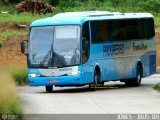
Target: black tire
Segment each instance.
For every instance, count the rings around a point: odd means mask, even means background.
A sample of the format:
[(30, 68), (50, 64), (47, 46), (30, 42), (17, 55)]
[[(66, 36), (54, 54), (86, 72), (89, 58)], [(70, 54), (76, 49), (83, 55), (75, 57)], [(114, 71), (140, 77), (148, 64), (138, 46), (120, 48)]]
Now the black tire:
[(130, 80), (126, 80), (125, 83), (126, 86), (140, 86), (141, 85), (142, 73), (142, 67), (138, 65), (137, 68), (136, 74), (136, 78)]
[(92, 84), (89, 84), (89, 88), (90, 90), (95, 91), (97, 87), (98, 81), (100, 81), (100, 73), (96, 71), (94, 73), (94, 79)]
[(128, 79), (126, 80), (125, 81), (125, 86), (127, 86), (128, 87), (133, 85), (132, 82), (133, 82), (132, 79)]
[(53, 91), (53, 86), (46, 86), (46, 92), (50, 93), (51, 92)]
[(104, 86), (104, 82), (100, 82), (98, 83), (100, 86)]
[(142, 74), (142, 70), (141, 66), (138, 66), (137, 69), (136, 77), (133, 81), (133, 85), (136, 86), (140, 86), (141, 84)]

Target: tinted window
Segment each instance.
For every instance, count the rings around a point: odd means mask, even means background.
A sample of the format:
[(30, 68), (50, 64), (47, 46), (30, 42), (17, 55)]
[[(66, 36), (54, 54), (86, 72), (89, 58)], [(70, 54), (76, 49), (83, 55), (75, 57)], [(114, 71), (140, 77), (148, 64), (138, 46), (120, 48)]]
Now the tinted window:
[(90, 36), (89, 27), (89, 23), (87, 22), (85, 23), (84, 24), (82, 30), (82, 51), (83, 49), (82, 62), (83, 64), (87, 62), (89, 58), (90, 50)]
[(153, 19), (139, 19), (138, 22), (137, 30), (139, 34), (139, 38), (141, 39), (146, 38), (150, 38), (154, 36), (155, 34), (154, 27), (154, 23)]
[(110, 39), (109, 29), (110, 25), (109, 27), (109, 22), (105, 21), (93, 21), (95, 22), (91, 22), (92, 34), (92, 42), (96, 43), (97, 42), (103, 42), (111, 40)]
[(154, 30), (154, 22), (152, 18), (143, 18), (139, 19), (132, 19), (114, 20), (96, 21), (92, 21), (91, 24), (92, 42), (94, 43), (98, 43), (110, 41), (128, 40), (139, 39), (145, 39), (153, 37), (155, 35)]

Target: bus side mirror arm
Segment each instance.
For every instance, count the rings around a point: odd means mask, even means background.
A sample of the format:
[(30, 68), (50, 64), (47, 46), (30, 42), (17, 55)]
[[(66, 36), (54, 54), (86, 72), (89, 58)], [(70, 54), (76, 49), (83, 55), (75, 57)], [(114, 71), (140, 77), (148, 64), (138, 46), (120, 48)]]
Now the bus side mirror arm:
[(21, 45), (21, 53), (27, 56), (28, 54), (26, 48), (27, 46), (28, 48), (28, 41), (26, 40), (22, 40)]
[(82, 39), (82, 44), (83, 48), (82, 53), (83, 54), (87, 51), (89, 50), (90, 46), (89, 40), (88, 42), (84, 36)]
[(85, 50), (88, 51), (89, 50), (89, 46), (90, 46), (88, 41), (85, 41)]

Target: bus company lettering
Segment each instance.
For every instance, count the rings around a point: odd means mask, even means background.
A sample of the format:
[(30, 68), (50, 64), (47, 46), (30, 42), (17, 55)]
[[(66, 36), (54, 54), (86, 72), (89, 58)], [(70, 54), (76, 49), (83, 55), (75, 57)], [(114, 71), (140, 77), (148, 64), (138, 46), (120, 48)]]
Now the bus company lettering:
[(134, 52), (138, 51), (147, 50), (147, 45), (144, 44), (143, 41), (137, 44), (136, 42), (134, 42), (132, 43), (133, 51)]
[(103, 47), (103, 56), (110, 56), (119, 55), (123, 55), (124, 53), (125, 48), (124, 50), (124, 44), (120, 43), (121, 44), (117, 44), (105, 45)]

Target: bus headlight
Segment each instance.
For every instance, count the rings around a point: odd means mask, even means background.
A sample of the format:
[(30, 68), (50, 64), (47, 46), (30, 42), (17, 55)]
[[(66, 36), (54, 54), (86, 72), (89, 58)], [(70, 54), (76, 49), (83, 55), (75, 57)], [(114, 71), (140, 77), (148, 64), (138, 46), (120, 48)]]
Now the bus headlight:
[(39, 77), (41, 75), (35, 74), (28, 74), (29, 77)]
[(76, 75), (82, 73), (79, 71), (76, 71), (68, 73), (68, 75)]

